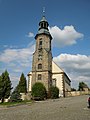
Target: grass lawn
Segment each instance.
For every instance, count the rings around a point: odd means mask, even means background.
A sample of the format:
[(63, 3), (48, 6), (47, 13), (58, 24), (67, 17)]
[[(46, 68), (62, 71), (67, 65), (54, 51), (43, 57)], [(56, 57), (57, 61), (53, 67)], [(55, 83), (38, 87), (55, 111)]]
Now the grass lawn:
[(0, 106), (6, 107), (15, 106), (27, 104), (34, 102), (30, 100), (31, 101), (27, 101), (15, 102), (8, 102), (0, 103)]

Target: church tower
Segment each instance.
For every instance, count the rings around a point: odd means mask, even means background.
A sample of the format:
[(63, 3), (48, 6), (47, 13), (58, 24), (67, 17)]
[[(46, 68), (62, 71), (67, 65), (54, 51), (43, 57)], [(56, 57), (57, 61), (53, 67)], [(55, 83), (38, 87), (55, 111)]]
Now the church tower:
[(48, 28), (49, 25), (45, 17), (44, 15), (39, 23), (39, 27), (38, 32), (35, 37), (36, 41), (36, 48), (34, 53), (33, 54), (32, 69), (32, 78), (31, 87), (34, 83), (35, 85), (35, 82), (39, 82), (43, 83), (46, 88), (47, 92), (49, 89), (49, 88), (52, 84), (52, 59), (51, 44), (52, 37), (51, 35)]

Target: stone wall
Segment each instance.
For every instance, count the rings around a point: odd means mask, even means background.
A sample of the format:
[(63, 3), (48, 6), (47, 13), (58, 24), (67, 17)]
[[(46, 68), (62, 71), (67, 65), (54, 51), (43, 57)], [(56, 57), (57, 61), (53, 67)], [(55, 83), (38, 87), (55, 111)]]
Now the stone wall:
[(90, 91), (72, 91), (68, 92), (65, 92), (65, 95), (66, 97), (75, 96), (85, 95), (90, 94)]
[(23, 93), (19, 93), (21, 94), (21, 99), (24, 100), (31, 100), (31, 93), (25, 93), (27, 94)]

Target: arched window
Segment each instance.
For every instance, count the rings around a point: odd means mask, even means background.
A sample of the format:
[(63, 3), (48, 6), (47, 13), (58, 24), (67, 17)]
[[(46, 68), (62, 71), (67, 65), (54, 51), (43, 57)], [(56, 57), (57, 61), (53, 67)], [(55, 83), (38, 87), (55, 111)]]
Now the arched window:
[(42, 75), (40, 74), (38, 74), (38, 80), (41, 80), (42, 79)]
[(55, 88), (56, 86), (56, 78), (52, 79), (52, 84)]
[(38, 69), (42, 69), (42, 64), (38, 64)]
[(41, 23), (41, 28), (43, 28), (43, 23)]
[(40, 39), (39, 45), (42, 45), (42, 41)]

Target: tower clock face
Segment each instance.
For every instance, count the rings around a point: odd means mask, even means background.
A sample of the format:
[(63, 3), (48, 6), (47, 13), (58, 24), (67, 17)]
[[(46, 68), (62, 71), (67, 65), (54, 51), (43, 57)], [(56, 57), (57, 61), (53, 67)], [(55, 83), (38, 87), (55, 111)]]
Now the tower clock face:
[(42, 60), (42, 55), (38, 55), (38, 60)]

